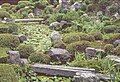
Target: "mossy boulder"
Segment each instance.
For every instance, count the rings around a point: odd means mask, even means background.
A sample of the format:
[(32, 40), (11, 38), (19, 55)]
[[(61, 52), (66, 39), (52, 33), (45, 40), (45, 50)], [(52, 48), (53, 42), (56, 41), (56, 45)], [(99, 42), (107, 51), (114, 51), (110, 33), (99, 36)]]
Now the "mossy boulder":
[(120, 45), (118, 46), (114, 49), (114, 54), (118, 56), (120, 56)]
[(46, 63), (44, 64), (50, 63), (50, 61), (51, 57), (48, 55), (38, 51), (33, 53), (29, 56), (29, 60), (33, 63), (33, 62), (36, 63)]
[(8, 64), (0, 64), (0, 82), (19, 82), (17, 74), (16, 74), (13, 66)]
[(103, 34), (100, 32), (93, 32), (89, 34), (93, 36), (94, 36), (95, 40), (102, 40), (103, 38)]
[(18, 46), (17, 49), (19, 51), (21, 59), (22, 58), (27, 58), (31, 55), (30, 54), (34, 52), (34, 50), (33, 46), (24, 44), (22, 44)]
[(0, 46), (2, 47), (15, 48), (20, 44), (19, 38), (17, 36), (10, 34), (0, 34)]

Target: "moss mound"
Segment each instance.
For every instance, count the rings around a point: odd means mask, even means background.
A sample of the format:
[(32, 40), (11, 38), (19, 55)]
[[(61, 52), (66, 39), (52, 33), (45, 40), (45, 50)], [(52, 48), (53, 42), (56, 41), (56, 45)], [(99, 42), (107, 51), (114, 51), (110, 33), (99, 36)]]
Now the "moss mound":
[(17, 74), (16, 74), (12, 65), (4, 64), (0, 64), (0, 82), (19, 82), (18, 79)]

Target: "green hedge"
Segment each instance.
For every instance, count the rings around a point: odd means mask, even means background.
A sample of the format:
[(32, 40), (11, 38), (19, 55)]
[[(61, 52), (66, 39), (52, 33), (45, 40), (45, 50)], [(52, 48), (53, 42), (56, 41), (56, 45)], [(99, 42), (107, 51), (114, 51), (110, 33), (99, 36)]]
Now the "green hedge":
[(19, 38), (18, 37), (11, 34), (0, 34), (0, 46), (3, 47), (15, 48), (16, 47), (20, 44)]
[(0, 82), (19, 82), (18, 79), (17, 74), (16, 74), (12, 65), (4, 64), (0, 64)]
[(4, 24), (5, 23), (0, 23), (0, 33), (11, 33), (15, 32), (15, 34), (18, 30), (18, 25), (14, 23), (10, 23)]
[(6, 63), (7, 61), (8, 56), (6, 52), (7, 50), (8, 52), (9, 48), (4, 48), (0, 47), (0, 63)]

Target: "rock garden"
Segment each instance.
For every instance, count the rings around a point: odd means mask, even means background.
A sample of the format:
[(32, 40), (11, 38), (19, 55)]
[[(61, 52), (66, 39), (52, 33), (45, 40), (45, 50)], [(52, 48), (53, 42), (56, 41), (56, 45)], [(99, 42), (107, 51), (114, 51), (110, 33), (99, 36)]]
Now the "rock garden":
[(18, 4), (2, 3), (0, 9), (0, 82), (120, 82), (120, 0), (18, 0)]

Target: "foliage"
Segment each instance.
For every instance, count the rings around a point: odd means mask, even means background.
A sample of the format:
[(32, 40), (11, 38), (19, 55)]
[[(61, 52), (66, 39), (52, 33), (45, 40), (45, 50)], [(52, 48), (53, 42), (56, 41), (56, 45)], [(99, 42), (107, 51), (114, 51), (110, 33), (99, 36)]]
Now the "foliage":
[(0, 23), (0, 33), (14, 33), (12, 32), (16, 33), (18, 30), (18, 25), (14, 23), (9, 23), (3, 24), (5, 23)]
[(63, 42), (67, 43), (68, 44), (75, 42), (80, 41), (80, 39), (79, 35), (78, 35), (75, 33), (67, 33), (69, 34), (65, 34), (63, 37)]
[(17, 48), (17, 49), (19, 52), (21, 57), (23, 58), (27, 58), (31, 55), (30, 54), (34, 52), (34, 50), (33, 46), (24, 44), (20, 44)]
[(109, 54), (113, 53), (114, 49), (114, 45), (110, 44), (106, 44), (104, 47), (105, 52)]
[(51, 48), (52, 44), (50, 37), (50, 32), (51, 34), (50, 28), (49, 30), (48, 26), (44, 25), (33, 25), (35, 24), (31, 25), (27, 24), (29, 25), (25, 25), (21, 26), (21, 32), (20, 33), (27, 35), (28, 35), (29, 38), (27, 42), (26, 40), (24, 43), (30, 45), (32, 45), (33, 46), (35, 50), (41, 51), (45, 51)]
[(103, 38), (103, 34), (99, 32), (91, 32), (91, 35), (94, 36), (95, 40), (102, 40)]
[(88, 41), (77, 41), (79, 42), (75, 42), (67, 45), (66, 49), (70, 52), (72, 53), (79, 52), (84, 52), (86, 48), (90, 46), (90, 42)]
[(47, 63), (45, 64), (50, 63), (50, 58), (51, 60), (50, 56), (41, 52), (37, 51), (38, 52), (33, 53), (29, 56), (29, 60), (32, 62), (37, 63)]
[(8, 52), (9, 48), (4, 48), (0, 47), (0, 63), (6, 63), (7, 62), (8, 54), (6, 52), (7, 50)]
[(11, 34), (0, 34), (0, 46), (3, 47), (16, 48), (20, 43), (19, 39), (17, 39), (19, 38)]
[(18, 78), (17, 74), (16, 74), (14, 69), (12, 65), (4, 64), (0, 64), (0, 82), (18, 82)]
[(1, 5), (1, 8), (5, 9), (7, 12), (10, 8), (12, 6), (8, 3), (5, 3)]
[(120, 56), (120, 46), (117, 46), (114, 50), (114, 54), (118, 56)]
[(100, 49), (104, 49), (104, 47), (106, 43), (105, 43), (102, 41), (94, 41), (96, 42), (91, 42), (90, 45), (91, 47)]
[(3, 19), (5, 18), (3, 17), (10, 18), (10, 14), (6, 11), (0, 11), (0, 18)]

